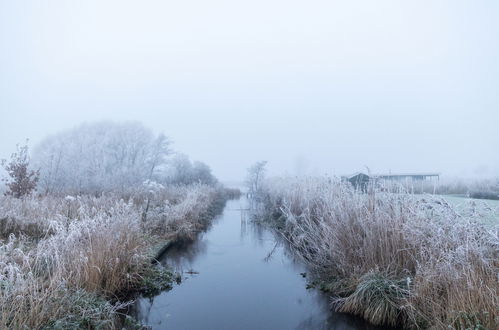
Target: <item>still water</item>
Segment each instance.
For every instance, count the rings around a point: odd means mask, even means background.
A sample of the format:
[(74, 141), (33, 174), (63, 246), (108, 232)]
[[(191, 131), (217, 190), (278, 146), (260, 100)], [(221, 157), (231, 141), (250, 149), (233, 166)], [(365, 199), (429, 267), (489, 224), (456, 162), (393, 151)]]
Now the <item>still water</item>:
[(217, 330), (252, 329), (377, 329), (352, 316), (332, 313), (328, 308), (327, 297), (316, 290), (306, 290), (306, 279), (299, 274), (306, 272), (305, 267), (295, 260), (282, 244), (278, 244), (273, 233), (264, 227), (249, 220), (247, 213), (243, 210), (247, 207), (244, 199), (228, 202), (222, 215), (216, 219), (208, 231), (200, 234), (194, 242), (172, 247), (163, 257), (161, 262), (182, 274), (182, 283), (167, 291), (153, 298), (142, 298), (136, 301), (132, 314), (144, 324), (156, 329), (212, 329)]

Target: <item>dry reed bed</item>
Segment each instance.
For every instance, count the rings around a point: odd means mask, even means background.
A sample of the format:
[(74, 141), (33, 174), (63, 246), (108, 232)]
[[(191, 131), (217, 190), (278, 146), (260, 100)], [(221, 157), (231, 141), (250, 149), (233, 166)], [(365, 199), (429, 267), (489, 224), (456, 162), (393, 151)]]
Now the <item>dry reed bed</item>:
[(110, 304), (107, 300), (137, 285), (150, 265), (150, 243), (160, 237), (165, 238), (180, 234), (187, 234), (200, 226), (210, 208), (220, 196), (220, 191), (215, 188), (203, 185), (180, 187), (149, 186), (145, 188), (120, 195), (112, 194), (95, 197), (90, 196), (66, 197), (47, 196), (18, 199), (0, 197), (0, 219), (2, 223), (0, 235), (3, 239), (0, 243), (0, 328), (40, 328), (44, 327), (75, 328), (112, 328), (117, 311), (124, 306), (119, 303)]
[(354, 190), (347, 184), (331, 178), (280, 178), (267, 181), (263, 193), (263, 212), (287, 238), (297, 255), (307, 262), (315, 279), (315, 284), (332, 295), (332, 308), (338, 311), (359, 315), (375, 324), (416, 328), (495, 329), (498, 325), (498, 263), (499, 240), (497, 234), (497, 222), (491, 226), (482, 224), (482, 217), (490, 210), (477, 208), (476, 203), (471, 210), (458, 212), (442, 198), (427, 195), (417, 196), (400, 192), (382, 192), (369, 189), (368, 193), (361, 193)]

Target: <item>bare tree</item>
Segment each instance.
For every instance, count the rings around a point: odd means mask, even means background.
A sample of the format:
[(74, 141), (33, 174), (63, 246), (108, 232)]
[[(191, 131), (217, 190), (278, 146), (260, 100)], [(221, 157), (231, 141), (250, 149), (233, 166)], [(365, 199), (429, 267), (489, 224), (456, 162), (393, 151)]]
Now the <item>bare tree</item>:
[(188, 156), (179, 153), (179, 154), (172, 158), (169, 164), (168, 172), (166, 181), (170, 183), (179, 184), (185, 184), (200, 183), (210, 185), (214, 185), (217, 183), (217, 179), (213, 175), (209, 166), (202, 162), (198, 161), (191, 162)]
[(170, 153), (170, 141), (164, 134), (160, 134), (155, 140), (152, 144), (149, 159), (150, 170), (148, 178), (150, 180), (152, 177), (156, 168), (160, 165), (165, 163), (166, 161), (165, 157)]
[(252, 165), (248, 170), (248, 171), (245, 183), (248, 188), (248, 193), (252, 198), (256, 198), (261, 188), (261, 182), (263, 181), (266, 169), (267, 161), (259, 161)]
[(158, 168), (166, 164), (166, 157), (170, 152), (168, 138), (162, 134), (155, 136), (151, 130), (136, 122), (115, 123), (111, 122), (98, 122), (90, 124), (85, 124), (47, 138), (38, 145), (33, 155), (33, 160), (41, 169), (41, 188), (46, 192), (77, 193), (97, 193), (113, 190), (123, 190), (129, 187), (138, 186), (147, 180), (151, 180), (156, 173)]
[(30, 162), (28, 152), (27, 140), (24, 146), (16, 145), (17, 150), (12, 154), (9, 163), (4, 158), (1, 162), (2, 165), (7, 172), (10, 178), (2, 179), (2, 181), (6, 182), (8, 189), (5, 193), (5, 195), (12, 196), (16, 198), (20, 198), (27, 195), (30, 195), (36, 188), (37, 183), (39, 179), (39, 170), (34, 171), (29, 169), (29, 164)]
[(194, 161), (193, 164), (193, 177), (195, 178), (196, 182), (209, 185), (213, 185), (217, 183), (217, 180), (213, 174), (212, 175), (211, 169), (208, 165), (202, 162), (198, 161)]

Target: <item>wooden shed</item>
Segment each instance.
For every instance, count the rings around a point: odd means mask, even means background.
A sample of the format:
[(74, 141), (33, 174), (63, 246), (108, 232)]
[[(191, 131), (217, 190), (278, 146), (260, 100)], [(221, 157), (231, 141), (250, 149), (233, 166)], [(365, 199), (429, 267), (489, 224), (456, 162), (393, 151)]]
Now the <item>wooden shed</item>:
[(363, 191), (367, 191), (367, 187), (371, 179), (371, 177), (364, 173), (358, 172), (344, 177), (344, 180), (345, 179), (351, 183), (355, 188)]

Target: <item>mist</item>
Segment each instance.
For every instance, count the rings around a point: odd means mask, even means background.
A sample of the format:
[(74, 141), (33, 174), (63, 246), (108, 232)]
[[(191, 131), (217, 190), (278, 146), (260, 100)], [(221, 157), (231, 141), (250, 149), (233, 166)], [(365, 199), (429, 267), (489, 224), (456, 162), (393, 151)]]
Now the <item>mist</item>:
[(33, 146), (48, 135), (70, 129), (81, 124), (105, 120), (120, 122), (139, 121), (159, 135), (162, 131), (173, 143), (171, 148), (208, 164), (219, 179), (226, 181), (242, 180), (248, 167), (256, 160), (267, 160), (269, 174), (344, 174), (367, 169), (376, 172), (433, 171), (456, 176), (498, 176), (499, 166), (497, 123), (499, 119), (497, 87), (499, 83), (498, 3), (493, 1), (419, 1), (415, 3), (392, 1), (249, 1), (185, 1), (84, 1), (0, 1), (0, 158), (7, 158), (18, 143), (28, 138)]
[(380, 0), (252, 0), (183, 0), (88, 0), (0, 1), (0, 329), (491, 329), (497, 328), (499, 219), (499, 1), (430, 0), (410, 1)]

